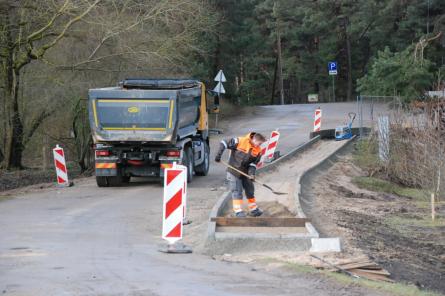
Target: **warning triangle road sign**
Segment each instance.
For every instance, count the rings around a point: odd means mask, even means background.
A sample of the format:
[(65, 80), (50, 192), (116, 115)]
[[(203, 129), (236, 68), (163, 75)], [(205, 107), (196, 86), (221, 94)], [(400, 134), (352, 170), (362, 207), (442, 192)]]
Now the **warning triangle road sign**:
[(222, 70), (220, 70), (216, 76), (214, 80), (215, 81), (221, 82), (225, 82), (227, 81), (225, 76)]
[(214, 89), (213, 91), (217, 93), (221, 93), (224, 94), (225, 92), (225, 90), (222, 83), (220, 82), (218, 82), (218, 83)]

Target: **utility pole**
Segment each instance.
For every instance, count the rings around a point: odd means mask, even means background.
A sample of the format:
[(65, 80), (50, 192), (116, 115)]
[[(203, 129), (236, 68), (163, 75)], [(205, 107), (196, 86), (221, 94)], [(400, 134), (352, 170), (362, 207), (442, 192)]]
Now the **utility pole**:
[(218, 121), (219, 107), (219, 106), (221, 95), (226, 93), (222, 83), (226, 82), (227, 81), (225, 76), (222, 70), (218, 70), (220, 71), (218, 73), (214, 79), (217, 83), (217, 84), (213, 90), (214, 92), (218, 94), (216, 99), (215, 100), (215, 108), (214, 112), (215, 114), (215, 130), (217, 130)]

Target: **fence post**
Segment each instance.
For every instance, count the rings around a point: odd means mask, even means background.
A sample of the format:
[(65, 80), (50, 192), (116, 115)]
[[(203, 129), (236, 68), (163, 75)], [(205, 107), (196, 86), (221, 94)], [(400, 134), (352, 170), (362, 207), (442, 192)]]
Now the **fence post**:
[(363, 99), (361, 95), (358, 95), (357, 98), (357, 106), (359, 117), (359, 138), (362, 139), (363, 135)]
[(379, 157), (381, 161), (387, 162), (389, 159), (389, 120), (388, 116), (379, 116), (378, 119), (378, 128), (379, 150)]

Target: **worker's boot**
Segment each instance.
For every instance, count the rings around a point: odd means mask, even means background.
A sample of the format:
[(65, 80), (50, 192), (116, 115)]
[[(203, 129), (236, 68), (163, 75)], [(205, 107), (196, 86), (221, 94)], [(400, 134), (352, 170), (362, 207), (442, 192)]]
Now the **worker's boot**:
[(258, 208), (253, 209), (255, 210), (250, 211), (250, 216), (257, 217), (261, 216), (263, 213), (263, 211), (261, 209), (257, 207)]
[(244, 211), (240, 211), (235, 213), (235, 217), (244, 218), (246, 217), (246, 213)]

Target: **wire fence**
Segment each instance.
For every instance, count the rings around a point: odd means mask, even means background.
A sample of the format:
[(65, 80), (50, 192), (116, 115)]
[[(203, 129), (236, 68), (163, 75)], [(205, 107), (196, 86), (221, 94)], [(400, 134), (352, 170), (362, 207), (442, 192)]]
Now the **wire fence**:
[(360, 138), (363, 138), (364, 134), (364, 126), (369, 127), (373, 130), (375, 130), (377, 126), (379, 116), (390, 116), (400, 111), (402, 107), (401, 101), (399, 97), (395, 96), (387, 96), (365, 95), (358, 95), (357, 98), (357, 108), (358, 118), (359, 122)]
[(364, 139), (363, 127), (370, 127), (371, 131), (367, 141), (369, 146), (376, 147), (378, 154), (377, 170), (384, 172), (388, 178), (397, 183), (412, 187), (424, 189), (432, 194), (436, 200), (444, 196), (445, 184), (445, 120), (445, 101), (428, 101), (402, 105), (400, 97), (392, 96), (357, 96), (357, 105), (361, 140)]

